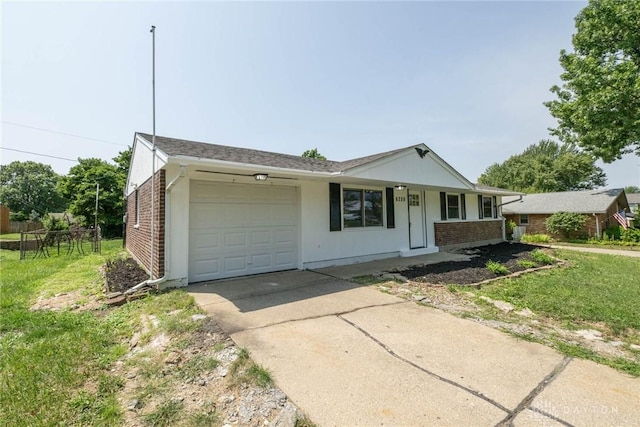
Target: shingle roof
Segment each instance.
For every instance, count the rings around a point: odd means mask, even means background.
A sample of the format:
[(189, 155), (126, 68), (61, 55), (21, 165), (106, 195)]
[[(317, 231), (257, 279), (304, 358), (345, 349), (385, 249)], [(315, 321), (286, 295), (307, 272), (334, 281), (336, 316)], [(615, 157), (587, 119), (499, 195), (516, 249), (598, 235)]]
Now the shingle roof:
[[(594, 213), (605, 213), (618, 196), (622, 193), (623, 189), (599, 189), (595, 190), (590, 190), (566, 192), (528, 194), (524, 196), (522, 201), (503, 205), (502, 210), (504, 214), (551, 214), (557, 212)], [(518, 197), (507, 196), (503, 198), (503, 203), (507, 203), (518, 199)]]
[[(235, 147), (164, 137), (156, 135), (155, 141), (157, 147), (169, 156), (184, 156), (205, 159), (212, 159), (247, 164), (317, 172), (342, 172), (363, 165), (412, 147), (407, 147), (373, 155), (340, 162), (336, 161), (307, 158), (300, 156), (276, 153), (251, 149)], [(138, 132), (137, 134), (149, 142), (152, 140), (152, 135)]]
[(640, 204), (640, 193), (627, 193), (626, 195), (628, 203), (631, 204)]

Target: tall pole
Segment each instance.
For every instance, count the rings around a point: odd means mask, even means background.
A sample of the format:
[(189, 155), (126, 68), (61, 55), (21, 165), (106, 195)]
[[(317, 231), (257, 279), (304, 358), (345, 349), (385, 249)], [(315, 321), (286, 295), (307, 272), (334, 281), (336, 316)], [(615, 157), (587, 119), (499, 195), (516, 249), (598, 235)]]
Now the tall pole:
[(94, 252), (98, 252), (98, 219), (99, 197), (99, 183), (96, 183), (96, 195), (95, 204), (94, 225), (94, 243), (93, 250)]
[(156, 114), (155, 91), (155, 26), (152, 25), (150, 30), (152, 34), (152, 101), (153, 105), (152, 110), (152, 119), (153, 123), (152, 128), (152, 179), (151, 202), (151, 232), (150, 263), (150, 279), (153, 280), (154, 276), (154, 263), (155, 249), (154, 249), (156, 241), (155, 236), (155, 215), (156, 169)]

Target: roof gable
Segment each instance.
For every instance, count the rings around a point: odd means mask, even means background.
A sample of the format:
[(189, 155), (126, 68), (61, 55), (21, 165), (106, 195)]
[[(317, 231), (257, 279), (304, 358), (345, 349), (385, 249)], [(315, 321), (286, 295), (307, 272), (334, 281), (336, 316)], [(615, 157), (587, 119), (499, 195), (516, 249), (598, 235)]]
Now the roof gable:
[(552, 214), (556, 212), (591, 213), (606, 213), (609, 208), (618, 198), (623, 193), (623, 189), (598, 189), (591, 190), (564, 192), (528, 194), (523, 196), (522, 202), (517, 202), (518, 197), (504, 197), (503, 200), (504, 205), (502, 209), (504, 214)]

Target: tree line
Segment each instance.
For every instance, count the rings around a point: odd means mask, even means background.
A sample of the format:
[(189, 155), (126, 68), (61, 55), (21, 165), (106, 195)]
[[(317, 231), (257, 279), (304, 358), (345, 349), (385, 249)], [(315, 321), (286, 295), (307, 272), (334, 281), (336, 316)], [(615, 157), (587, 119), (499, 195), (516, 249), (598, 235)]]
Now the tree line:
[(72, 167), (67, 175), (58, 175), (50, 165), (32, 161), (15, 161), (5, 165), (0, 165), (0, 203), (10, 209), (11, 219), (17, 221), (46, 219), (49, 213), (60, 212), (70, 212), (80, 225), (89, 226), (94, 223), (96, 211), (96, 190), (99, 185), (99, 192), (97, 218), (105, 237), (122, 236), (122, 220), (125, 206), (123, 193), (126, 182), (132, 152), (130, 147), (112, 159), (113, 163), (97, 158), (78, 159), (78, 164)]

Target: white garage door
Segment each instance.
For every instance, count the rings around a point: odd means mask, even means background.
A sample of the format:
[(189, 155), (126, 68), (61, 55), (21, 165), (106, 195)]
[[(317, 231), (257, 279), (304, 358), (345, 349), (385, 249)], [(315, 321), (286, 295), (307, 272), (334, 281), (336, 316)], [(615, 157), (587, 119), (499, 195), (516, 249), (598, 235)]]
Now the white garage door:
[(296, 188), (267, 185), (254, 185), (198, 181), (192, 181), (190, 191), (189, 246), (189, 282), (195, 282), (297, 268), (298, 216)]

